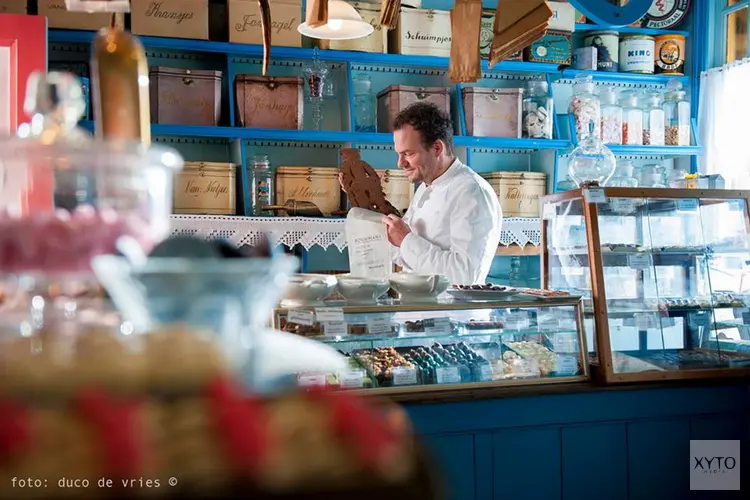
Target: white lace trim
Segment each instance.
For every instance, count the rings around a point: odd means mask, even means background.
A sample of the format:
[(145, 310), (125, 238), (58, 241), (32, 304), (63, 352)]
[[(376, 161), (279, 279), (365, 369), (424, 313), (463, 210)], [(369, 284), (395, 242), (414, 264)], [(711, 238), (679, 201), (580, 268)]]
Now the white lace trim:
[[(267, 234), (274, 245), (282, 244), (290, 247), (300, 243), (307, 251), (316, 244), (325, 249), (333, 246), (342, 251), (346, 246), (345, 228), (344, 219), (307, 218), (303, 217), (253, 217), (198, 215), (171, 215), (172, 235), (195, 236), (207, 239), (227, 239), (239, 245), (246, 244), (253, 245), (259, 242), (263, 234)], [(503, 222), (500, 243), (506, 246), (517, 244), (523, 247), (527, 244), (538, 246), (541, 240), (541, 227), (539, 218), (506, 218)]]

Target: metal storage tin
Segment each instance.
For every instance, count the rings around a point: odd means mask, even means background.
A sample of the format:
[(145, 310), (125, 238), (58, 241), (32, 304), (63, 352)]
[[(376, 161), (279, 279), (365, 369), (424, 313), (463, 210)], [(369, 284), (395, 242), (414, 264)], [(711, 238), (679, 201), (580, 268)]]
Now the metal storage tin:
[(168, 124), (215, 126), (219, 123), (221, 109), (221, 98), (222, 72), (210, 70), (195, 70), (161, 67), (153, 67), (149, 71), (151, 120), (153, 123)]
[(236, 173), (235, 164), (218, 162), (185, 162), (183, 170), (175, 175), (173, 206), (173, 213), (178, 214), (193, 214), (232, 215), (236, 214)]
[(303, 129), (303, 111), (304, 107), (303, 86), (303, 81), (301, 77), (268, 77), (249, 75), (238, 75), (235, 80), (235, 92), (237, 108), (237, 119), (240, 126), (254, 128)]
[(655, 38), (655, 51), (654, 55), (655, 71), (657, 74), (680, 75), (684, 75), (685, 51), (686, 43), (684, 35), (673, 34), (668, 35), (660, 35)]
[(619, 67), (618, 63), (619, 57), (619, 33), (616, 31), (597, 31), (590, 33), (584, 37), (584, 46), (589, 46), (597, 48), (597, 70), (602, 71), (617, 72)]
[(392, 205), (403, 213), (408, 208), (415, 191), (415, 185), (408, 179), (403, 171), (399, 169), (380, 169), (376, 171), (380, 178), (386, 198)]
[(522, 111), (523, 89), (517, 88), (504, 89), (500, 88), (467, 87), (462, 89), (462, 95), (464, 102), (464, 110), (466, 125), (466, 134), (473, 136), (520, 138), (522, 133)]
[(531, 172), (493, 172), (482, 175), (492, 186), (497, 195), (505, 217), (540, 217), (539, 198), (546, 194), (546, 174)]
[(650, 74), (654, 73), (654, 51), (655, 43), (653, 37), (645, 35), (624, 35), (620, 38), (619, 45), (619, 70), (622, 72)]
[(332, 212), (340, 209), (341, 197), (341, 192), (338, 180), (338, 169), (330, 167), (281, 166), (276, 169), (276, 182), (275, 197), (277, 205), (282, 205), (291, 200), (313, 202), (324, 215), (331, 215)]
[(392, 123), (399, 112), (414, 103), (422, 101), (433, 103), (449, 114), (450, 114), (450, 93), (448, 87), (422, 87), (399, 85), (391, 85), (377, 94), (377, 102), (378, 132), (392, 132)]

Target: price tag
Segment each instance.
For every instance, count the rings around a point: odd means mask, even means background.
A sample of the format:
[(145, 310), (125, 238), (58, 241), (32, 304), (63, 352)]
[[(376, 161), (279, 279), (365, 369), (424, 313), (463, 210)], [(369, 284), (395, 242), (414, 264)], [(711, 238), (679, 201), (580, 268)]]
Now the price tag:
[(699, 205), (697, 199), (680, 199), (676, 201), (677, 210), (682, 211), (693, 211), (697, 210)]
[(603, 188), (588, 188), (584, 190), (584, 198), (587, 203), (598, 204), (606, 204), (608, 200)]
[(425, 334), (430, 335), (438, 336), (445, 335), (450, 335), (452, 332), (451, 323), (449, 318), (444, 317), (442, 318), (427, 319), (423, 321)]
[(300, 325), (305, 325), (312, 326), (315, 322), (315, 316), (313, 312), (308, 310), (302, 310), (295, 309), (287, 311), (287, 322)]
[(628, 266), (633, 269), (649, 269), (651, 266), (651, 254), (628, 254)]
[(339, 384), (341, 388), (354, 389), (361, 388), (364, 386), (364, 382), (365, 372), (361, 370), (354, 370), (356, 371), (345, 372), (339, 373)]
[(326, 375), (322, 374), (306, 374), (302, 375), (299, 375), (297, 380), (298, 386), (303, 387), (315, 387), (326, 386), (327, 379)]
[(632, 214), (635, 210), (635, 204), (633, 199), (629, 198), (613, 198), (609, 200), (609, 204), (613, 212), (621, 214)]
[(558, 376), (573, 376), (578, 374), (579, 370), (577, 357), (569, 355), (557, 355), (556, 360), (556, 372)]
[(489, 363), (485, 364), (483, 362), (480, 366), (480, 381), (485, 382), (493, 380), (493, 373), (491, 365)]
[(529, 328), (529, 322), (528, 313), (524, 311), (508, 314), (504, 319), (504, 328), (510, 330), (523, 330)]
[(560, 324), (559, 320), (552, 318), (546, 319), (540, 323), (538, 325), (539, 330), (543, 332), (554, 332), (560, 329)]
[(379, 334), (392, 333), (392, 324), (390, 316), (376, 315), (378, 316), (367, 317), (367, 330), (369, 334)]
[(557, 334), (552, 337), (552, 342), (553, 350), (558, 353), (566, 353), (577, 352), (576, 343), (576, 337), (572, 334)]
[(548, 203), (543, 205), (542, 219), (547, 220), (555, 218), (556, 214), (556, 205), (554, 204)]
[(445, 384), (460, 383), (461, 381), (460, 371), (458, 367), (454, 366), (449, 366), (447, 367), (440, 367), (436, 368), (436, 376), (438, 384)]
[(412, 385), (417, 384), (417, 373), (415, 369), (404, 367), (397, 367), (392, 369), (393, 385), (395, 386)]
[(318, 322), (345, 322), (344, 313), (342, 308), (315, 308), (315, 314)]
[(342, 321), (337, 321), (335, 322), (327, 322), (323, 323), (323, 331), (326, 336), (336, 337), (345, 336), (348, 334), (348, 326), (346, 322)]

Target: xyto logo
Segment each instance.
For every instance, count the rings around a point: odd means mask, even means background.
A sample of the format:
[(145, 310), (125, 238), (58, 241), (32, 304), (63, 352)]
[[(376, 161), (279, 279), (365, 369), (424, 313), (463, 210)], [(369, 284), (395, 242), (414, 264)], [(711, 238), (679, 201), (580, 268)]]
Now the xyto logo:
[(698, 470), (705, 474), (724, 474), (736, 468), (736, 459), (732, 457), (713, 456), (715, 457), (694, 457), (694, 463), (693, 470)]

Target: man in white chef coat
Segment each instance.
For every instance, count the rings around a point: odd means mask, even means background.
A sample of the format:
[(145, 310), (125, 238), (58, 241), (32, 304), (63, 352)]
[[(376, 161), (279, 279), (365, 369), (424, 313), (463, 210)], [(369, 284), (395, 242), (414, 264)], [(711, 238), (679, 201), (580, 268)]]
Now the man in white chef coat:
[(450, 116), (436, 106), (428, 103), (416, 103), (401, 111), (394, 121), (394, 148), (398, 155), (398, 167), (404, 171), (409, 180), (419, 186), (403, 219), (391, 214), (383, 218), (392, 248), (393, 262), (407, 271), (424, 274), (443, 274), (455, 284), (481, 284), (485, 282), (498, 246), (502, 219), (502, 211), (496, 194), (488, 182), (455, 157), (453, 146), (453, 127)]

